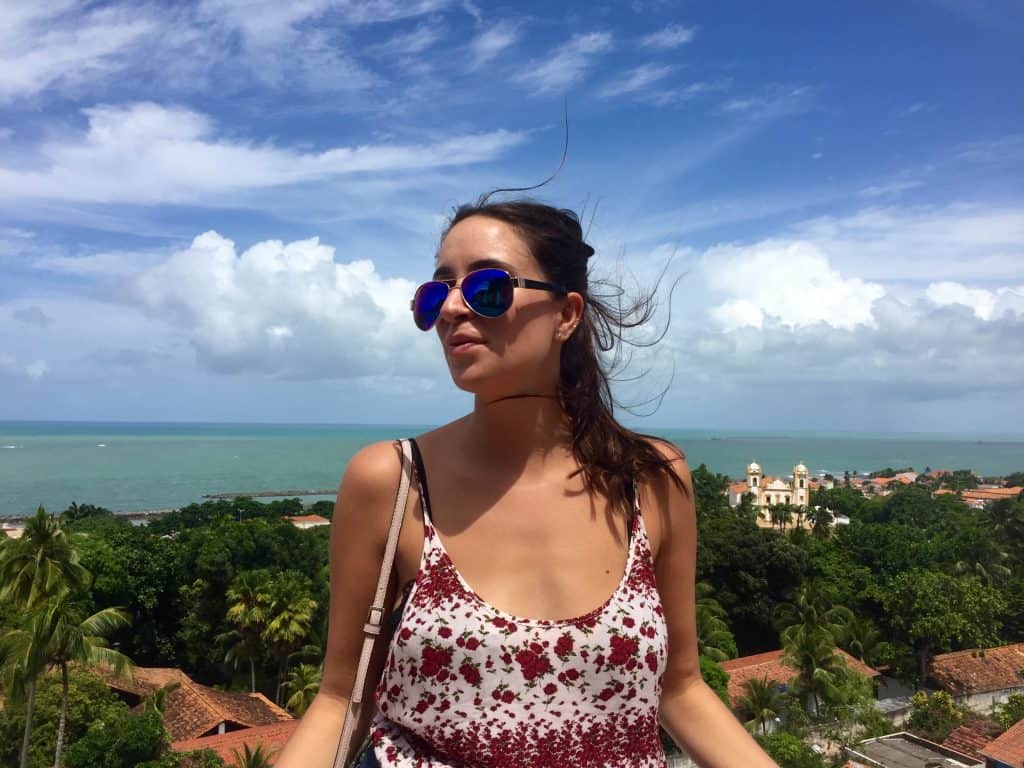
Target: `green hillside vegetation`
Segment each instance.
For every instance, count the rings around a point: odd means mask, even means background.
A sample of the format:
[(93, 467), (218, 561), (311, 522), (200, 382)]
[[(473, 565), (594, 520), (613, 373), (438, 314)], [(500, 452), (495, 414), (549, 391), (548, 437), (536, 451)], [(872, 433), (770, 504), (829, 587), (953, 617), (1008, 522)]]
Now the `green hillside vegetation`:
[[(327, 627), (329, 526), (299, 530), (285, 518), (304, 511), (298, 499), (262, 504), (240, 497), (191, 505), (138, 527), (99, 507), (75, 504), (56, 516), (39, 509), (21, 539), (0, 541), (0, 766), (215, 766), (213, 753), (180, 756), (169, 751), (159, 695), (133, 713), (88, 670), (101, 660), (128, 673), (132, 665), (178, 667), (200, 683), (233, 691), (259, 691), (299, 717), (317, 692)], [(781, 648), (798, 672), (790, 681), (750, 681), (736, 714), (782, 765), (827, 766), (803, 741), (812, 728), (840, 745), (893, 730), (872, 705), (872, 682), (847, 667), (836, 649), (920, 687), (930, 658), (937, 653), (1024, 641), (1024, 499), (1002, 500), (983, 510), (972, 510), (950, 493), (934, 497), (920, 484), (897, 488), (891, 496), (868, 499), (847, 486), (814, 493), (812, 503), (850, 517), (851, 524), (834, 528), (823, 511), (810, 531), (794, 525), (798, 509), (772, 529), (758, 527), (748, 499), (732, 510), (725, 494), (729, 480), (700, 466), (693, 470), (698, 516), (698, 639), (704, 677), (725, 700), (728, 674), (718, 665), (727, 659)], [(942, 701), (919, 700), (913, 722), (919, 733), (937, 738), (962, 719)], [(1002, 728), (1024, 715), (1018, 700), (991, 714)], [(329, 501), (313, 511), (330, 517)], [(774, 683), (788, 683), (783, 694)]]

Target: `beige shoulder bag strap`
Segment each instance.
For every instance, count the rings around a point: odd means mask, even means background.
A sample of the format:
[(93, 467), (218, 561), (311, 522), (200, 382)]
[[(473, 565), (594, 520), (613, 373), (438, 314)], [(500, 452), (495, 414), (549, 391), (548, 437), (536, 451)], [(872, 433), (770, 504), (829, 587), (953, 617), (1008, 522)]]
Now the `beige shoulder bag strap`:
[(402, 467), (390, 530), (378, 582), (376, 593), (363, 629), (364, 639), (359, 664), (344, 723), (338, 748), (332, 768), (344, 768), (348, 761), (354, 729), (360, 713), (367, 670), (376, 638), (380, 635), (385, 613), (384, 603), (390, 579), (391, 570), (403, 521), (412, 472), (411, 444), (407, 438), (400, 441), (402, 452)]

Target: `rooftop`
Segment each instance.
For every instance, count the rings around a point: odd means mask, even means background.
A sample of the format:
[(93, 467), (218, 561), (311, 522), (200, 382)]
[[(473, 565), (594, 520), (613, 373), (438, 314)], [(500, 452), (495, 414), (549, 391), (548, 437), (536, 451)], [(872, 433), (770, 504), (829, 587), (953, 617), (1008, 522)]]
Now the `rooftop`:
[(846, 750), (856, 765), (878, 766), (880, 768), (962, 768), (982, 765), (979, 761), (957, 751), (929, 741), (905, 732), (902, 732), (864, 741)]
[(248, 745), (251, 751), (262, 743), (265, 752), (271, 752), (270, 761), (272, 765), (278, 751), (286, 744), (298, 726), (300, 720), (289, 721), (254, 727), (211, 736), (173, 742), (170, 747), (175, 751), (180, 752), (204, 749), (213, 749), (227, 766), (238, 766), (233, 750), (244, 755), (244, 746)]
[(986, 649), (971, 649), (934, 656), (930, 668), (930, 675), (941, 688), (954, 696), (961, 696), (1015, 688), (1024, 688), (1024, 642)]
[[(745, 695), (744, 684), (747, 680), (765, 678), (786, 685), (797, 673), (796, 669), (782, 663), (783, 649), (763, 653), (724, 661), (719, 665), (729, 673), (728, 690), (730, 700), (735, 707), (741, 697)], [(873, 677), (879, 674), (878, 672), (841, 649), (835, 650), (845, 661), (847, 666), (869, 677)]]
[(1009, 728), (1005, 733), (993, 740), (985, 747), (980, 750), (981, 754), (988, 757), (1016, 768), (1024, 768), (1024, 719)]
[(173, 741), (198, 738), (223, 724), (230, 729), (245, 728), (292, 720), (292, 715), (259, 693), (241, 693), (220, 691), (193, 681), (187, 674), (177, 668), (160, 668), (134, 667), (131, 681), (115, 675), (111, 669), (97, 665), (94, 670), (110, 688), (141, 697), (149, 695), (170, 683), (175, 682), (181, 685), (167, 696), (163, 720)]

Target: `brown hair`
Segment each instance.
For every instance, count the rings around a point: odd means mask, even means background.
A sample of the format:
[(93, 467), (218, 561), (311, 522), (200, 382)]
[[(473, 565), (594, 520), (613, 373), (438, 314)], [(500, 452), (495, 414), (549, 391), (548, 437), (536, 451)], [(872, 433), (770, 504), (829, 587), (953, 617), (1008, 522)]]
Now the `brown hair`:
[[(650, 294), (640, 296), (626, 310), (604, 299), (618, 299), (625, 291), (605, 279), (594, 282), (612, 287), (612, 293), (602, 297), (592, 293), (588, 259), (596, 252), (585, 240), (579, 217), (571, 210), (561, 209), (528, 199), (491, 203), (487, 194), (474, 203), (461, 205), (453, 212), (441, 241), (457, 223), (473, 216), (487, 216), (512, 226), (524, 239), (547, 279), (583, 296), (585, 307), (580, 323), (562, 346), (558, 394), (572, 425), (572, 449), (582, 472), (588, 486), (602, 492), (615, 504), (629, 510), (628, 486), (631, 478), (662, 472), (687, 494), (686, 485), (673, 466), (646, 439), (668, 442), (662, 438), (633, 431), (618, 423), (613, 414), (616, 403), (608, 381), (619, 359), (619, 353), (607, 372), (597, 352), (615, 349), (617, 341), (637, 346), (652, 346), (664, 336), (664, 332), (648, 344), (624, 340), (622, 331), (642, 325), (650, 319), (655, 307), (654, 297), (662, 276)], [(669, 315), (671, 320), (671, 292)]]

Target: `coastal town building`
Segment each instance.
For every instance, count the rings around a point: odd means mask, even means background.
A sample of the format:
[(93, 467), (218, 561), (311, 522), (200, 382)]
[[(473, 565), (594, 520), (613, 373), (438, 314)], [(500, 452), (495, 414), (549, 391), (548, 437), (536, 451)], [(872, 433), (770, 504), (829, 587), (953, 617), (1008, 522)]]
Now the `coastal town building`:
[(865, 740), (845, 749), (847, 759), (844, 768), (985, 768), (983, 763), (964, 753), (930, 741), (907, 732), (900, 732)]
[(276, 755), (289, 740), (299, 725), (299, 719), (293, 719), (226, 733), (172, 742), (170, 746), (176, 752), (188, 752), (197, 750), (210, 749), (217, 753), (226, 766), (241, 766), (235, 754), (244, 755), (246, 745), (251, 752), (262, 746), (264, 753), (270, 753), (271, 765)]
[(1024, 719), (1010, 727), (1007, 731), (990, 742), (979, 751), (985, 759), (985, 768), (1021, 768), (1024, 764)]
[(140, 705), (144, 698), (174, 682), (178, 686), (169, 692), (166, 698), (163, 718), (172, 742), (189, 740), (293, 720), (292, 715), (260, 693), (237, 693), (218, 690), (198, 683), (178, 668), (133, 667), (131, 679), (116, 675), (112, 669), (104, 665), (97, 665), (91, 669), (102, 678), (108, 687), (117, 693), (132, 707)]
[(1005, 703), (1011, 694), (1024, 692), (1024, 643), (1016, 643), (988, 649), (971, 649), (936, 655), (929, 666), (929, 678), (936, 687), (949, 693), (955, 702), (963, 704), (979, 712), (988, 712), (992, 704)]
[(786, 504), (809, 509), (810, 492), (820, 486), (819, 482), (810, 478), (807, 467), (801, 462), (794, 466), (792, 477), (788, 479), (764, 474), (760, 465), (753, 461), (746, 467), (746, 481), (731, 483), (728, 489), (730, 507), (737, 507), (745, 493), (753, 494), (753, 506), (758, 511), (760, 519), (770, 521), (771, 517), (770, 510), (772, 506)]
[[(730, 675), (727, 685), (729, 699), (734, 708), (739, 707), (739, 700), (747, 693), (743, 684), (750, 680), (765, 678), (776, 683), (779, 690), (785, 692), (789, 687), (791, 680), (798, 674), (798, 670), (783, 661), (784, 650), (779, 649), (772, 651), (726, 660), (718, 665)], [(881, 673), (841, 649), (837, 648), (836, 653), (842, 657), (847, 667), (873, 679)]]
[(330, 525), (330, 520), (319, 515), (313, 514), (301, 515), (290, 516), (287, 518), (296, 528), (304, 529), (326, 525)]

